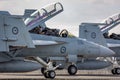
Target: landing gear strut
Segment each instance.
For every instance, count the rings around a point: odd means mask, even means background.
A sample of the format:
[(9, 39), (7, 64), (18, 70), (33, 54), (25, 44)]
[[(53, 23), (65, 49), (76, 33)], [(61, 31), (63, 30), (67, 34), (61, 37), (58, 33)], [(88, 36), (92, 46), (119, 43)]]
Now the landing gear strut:
[(115, 75), (120, 75), (120, 68), (115, 68), (111, 70), (112, 74)]
[(68, 73), (71, 75), (75, 75), (77, 72), (77, 67), (74, 65), (70, 65), (68, 68)]
[(54, 79), (56, 75), (55, 71), (60, 65), (60, 64), (56, 66), (54, 63), (54, 66), (52, 61), (49, 61), (47, 64), (45, 61), (38, 57), (33, 57), (36, 61), (44, 66), (44, 67), (41, 68), (41, 73), (46, 77), (44, 78), (49, 78)]

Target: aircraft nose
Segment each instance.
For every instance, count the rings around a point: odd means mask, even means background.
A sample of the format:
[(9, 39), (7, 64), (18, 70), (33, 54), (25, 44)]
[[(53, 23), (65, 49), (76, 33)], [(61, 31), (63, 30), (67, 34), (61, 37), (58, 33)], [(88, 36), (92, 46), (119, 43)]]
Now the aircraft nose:
[(103, 46), (100, 46), (100, 56), (104, 57), (108, 57), (116, 55), (115, 54), (115, 52), (108, 48)]

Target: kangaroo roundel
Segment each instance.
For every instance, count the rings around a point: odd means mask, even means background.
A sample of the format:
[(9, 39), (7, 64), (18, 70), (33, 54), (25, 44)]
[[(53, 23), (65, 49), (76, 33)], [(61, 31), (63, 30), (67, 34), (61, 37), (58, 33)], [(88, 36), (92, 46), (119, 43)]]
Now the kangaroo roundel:
[(17, 27), (13, 27), (12, 29), (12, 33), (16, 35), (17, 35), (19, 31)]
[(61, 53), (65, 53), (66, 51), (66, 47), (62, 46), (60, 50)]
[(96, 37), (96, 33), (94, 32), (91, 33), (91, 38), (95, 39)]

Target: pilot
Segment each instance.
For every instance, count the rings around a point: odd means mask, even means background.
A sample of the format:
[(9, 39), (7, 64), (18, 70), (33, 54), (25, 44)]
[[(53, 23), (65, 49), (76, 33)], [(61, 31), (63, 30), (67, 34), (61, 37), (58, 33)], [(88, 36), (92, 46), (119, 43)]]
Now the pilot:
[(40, 28), (38, 27), (36, 27), (35, 30), (37, 34), (40, 34)]
[(50, 35), (55, 36), (59, 36), (59, 30), (55, 29), (51, 29), (50, 31)]
[(60, 35), (59, 34), (60, 30), (58, 29), (56, 29), (54, 30), (55, 36), (59, 37)]
[(110, 35), (110, 38), (115, 39), (119, 39), (120, 41), (120, 38), (117, 34), (113, 33)]
[(60, 35), (63, 37), (68, 37), (68, 31), (65, 29), (61, 31)]
[(47, 29), (46, 35), (53, 35), (54, 34), (52, 30), (50, 28), (48, 31)]
[(43, 34), (46, 34), (47, 30), (47, 28), (44, 28), (42, 31)]
[(38, 34), (44, 34), (42, 33), (43, 29), (40, 25), (39, 27), (39, 31)]
[(62, 37), (67, 37), (67, 33), (62, 33)]

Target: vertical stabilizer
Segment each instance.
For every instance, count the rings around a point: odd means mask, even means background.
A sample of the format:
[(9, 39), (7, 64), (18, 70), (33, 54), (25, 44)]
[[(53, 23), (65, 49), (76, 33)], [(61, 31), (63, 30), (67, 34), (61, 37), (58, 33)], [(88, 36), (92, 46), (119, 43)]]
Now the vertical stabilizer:
[(20, 17), (9, 15), (0, 15), (0, 44), (1, 44), (0, 48), (0, 52), (8, 52), (9, 50), (9, 46), (25, 47), (33, 48), (35, 47), (33, 43), (30, 35), (28, 31), (29, 30), (27, 30), (22, 18)]
[(100, 44), (100, 45), (107, 46), (107, 44), (105, 38), (104, 38), (102, 33), (101, 32), (100, 27), (99, 29), (99, 25), (102, 25), (98, 23), (82, 23), (79, 27), (79, 37), (82, 38), (86, 39), (93, 42)]

